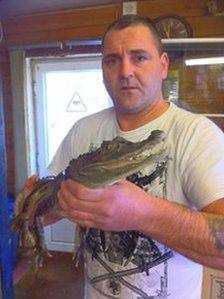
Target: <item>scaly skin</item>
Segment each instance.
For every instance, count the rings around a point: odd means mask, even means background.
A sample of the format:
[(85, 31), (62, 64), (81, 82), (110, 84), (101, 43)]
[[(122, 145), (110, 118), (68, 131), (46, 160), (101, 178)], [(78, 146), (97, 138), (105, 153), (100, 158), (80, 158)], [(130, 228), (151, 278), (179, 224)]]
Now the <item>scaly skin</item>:
[[(21, 246), (32, 251), (36, 259), (37, 270), (42, 263), (42, 258), (45, 252), (49, 255), (45, 247), (43, 235), (43, 228), (41, 218), (45, 215), (51, 213), (59, 213), (59, 209), (57, 197), (57, 193), (60, 187), (61, 182), (66, 178), (70, 178), (80, 182), (89, 187), (94, 188), (100, 187), (126, 177), (147, 166), (153, 163), (157, 163), (168, 160), (169, 151), (164, 145), (166, 137), (164, 132), (159, 130), (154, 130), (148, 138), (140, 142), (134, 143), (125, 140), (125, 139), (118, 137), (110, 141), (104, 141), (98, 149), (92, 152), (81, 155), (76, 159), (72, 159), (65, 171), (54, 177), (48, 177), (38, 180), (33, 189), (27, 193), (22, 191), (16, 199), (16, 205), (20, 206), (18, 214), (11, 224), (11, 228), (19, 233), (21, 237)], [(82, 228), (77, 229), (79, 235), (76, 246), (76, 250), (80, 251), (80, 245), (86, 230)]]
[(124, 178), (152, 163), (158, 162), (168, 157), (169, 151), (168, 149), (164, 147), (164, 142), (166, 137), (164, 132), (159, 130), (154, 130), (148, 138), (140, 142), (134, 143), (127, 141), (123, 138), (117, 137), (111, 141), (105, 141), (102, 143), (100, 148), (95, 151), (79, 156), (78, 158), (71, 161), (65, 172), (66, 177), (68, 177), (78, 181), (92, 188), (96, 188), (105, 185), (110, 184), (117, 180)]

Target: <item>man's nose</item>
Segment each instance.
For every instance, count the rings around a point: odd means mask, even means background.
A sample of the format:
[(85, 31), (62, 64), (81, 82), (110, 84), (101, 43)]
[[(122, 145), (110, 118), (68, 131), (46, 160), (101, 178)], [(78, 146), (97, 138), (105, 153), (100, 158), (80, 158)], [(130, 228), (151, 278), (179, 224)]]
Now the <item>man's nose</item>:
[(133, 66), (131, 62), (128, 58), (124, 58), (123, 60), (122, 58), (120, 73), (122, 79), (125, 79), (130, 77), (133, 76)]

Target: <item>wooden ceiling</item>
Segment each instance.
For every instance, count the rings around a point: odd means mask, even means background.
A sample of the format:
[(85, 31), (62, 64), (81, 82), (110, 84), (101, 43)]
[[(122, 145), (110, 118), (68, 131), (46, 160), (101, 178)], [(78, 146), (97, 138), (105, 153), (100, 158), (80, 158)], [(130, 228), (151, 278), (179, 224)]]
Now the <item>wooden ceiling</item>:
[(66, 0), (0, 0), (0, 20), (6, 19), (12, 16), (31, 14), (35, 13), (50, 12), (69, 9), (76, 8), (91, 6), (103, 5), (119, 3), (124, 2), (121, 0)]

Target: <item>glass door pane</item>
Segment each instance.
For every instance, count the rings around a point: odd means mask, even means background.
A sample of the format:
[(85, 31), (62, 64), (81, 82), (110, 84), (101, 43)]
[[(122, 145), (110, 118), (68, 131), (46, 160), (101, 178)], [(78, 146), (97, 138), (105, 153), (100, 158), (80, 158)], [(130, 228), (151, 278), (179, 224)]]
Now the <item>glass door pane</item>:
[(166, 98), (175, 102), (181, 107), (194, 112), (210, 115), (224, 114), (224, 39), (211, 40), (204, 41), (200, 39), (193, 39), (195, 40), (176, 43), (171, 43), (168, 39), (165, 45), (165, 49), (168, 53), (170, 58), (170, 69), (168, 78), (164, 83), (164, 94)]
[(83, 117), (106, 108), (112, 105), (110, 98), (105, 89), (103, 82), (101, 67), (101, 56), (91, 57), (79, 57), (71, 59), (61, 59), (58, 61), (44, 61), (38, 62), (35, 66), (37, 73), (37, 114), (36, 121), (37, 125), (38, 153), (38, 169), (41, 176), (45, 175), (45, 170), (52, 158), (59, 145), (73, 124), (78, 120)]

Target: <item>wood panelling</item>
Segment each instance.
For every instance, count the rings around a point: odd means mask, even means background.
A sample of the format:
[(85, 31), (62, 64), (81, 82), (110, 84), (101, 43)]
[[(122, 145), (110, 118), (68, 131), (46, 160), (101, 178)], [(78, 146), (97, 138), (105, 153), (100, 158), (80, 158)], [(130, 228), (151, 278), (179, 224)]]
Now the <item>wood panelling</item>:
[(3, 45), (9, 46), (54, 41), (59, 41), (83, 39), (89, 39), (100, 38), (108, 25), (119, 17), (122, 12), (122, 4), (118, 5), (112, 5), (96, 7), (53, 13), (37, 14), (30, 16), (23, 16), (15, 18), (11, 18), (3, 22), (3, 28), (4, 32)]
[(101, 51), (101, 45), (95, 45), (75, 46), (77, 45), (71, 46), (63, 45), (62, 49), (59, 47), (54, 47), (38, 48), (30, 49), (26, 50), (26, 57), (49, 57), (47, 56), (56, 57), (65, 57), (69, 55), (80, 54), (96, 53), (100, 53)]
[[(17, 17), (12, 17), (7, 20), (3, 21), (4, 38), (2, 45), (9, 46), (32, 44), (56, 41), (91, 39), (100, 38), (108, 25), (122, 14), (122, 3), (118, 4), (70, 10), (52, 13), (46, 13), (29, 15)], [(224, 36), (224, 16), (209, 16), (206, 4), (209, 0), (197, 0), (193, 1), (185, 0), (180, 1), (178, 0), (143, 0), (137, 2), (139, 15), (147, 16), (153, 19), (165, 14), (175, 14), (183, 16), (188, 20), (192, 27), (194, 37), (220, 37)]]
[(193, 29), (193, 33), (194, 37), (224, 37), (224, 15), (222, 16), (206, 16), (194, 17), (188, 18), (188, 20), (191, 25)]
[(31, 32), (42, 31), (49, 31), (70, 28), (80, 28), (100, 25), (107, 24), (114, 20), (117, 16), (117, 12), (120, 6), (116, 5), (114, 6), (110, 6), (93, 8), (72, 10), (62, 12), (52, 13), (39, 14), (28, 16), (12, 18), (5, 22), (6, 27), (4, 32), (7, 35), (11, 33)]
[(13, 129), (12, 108), (11, 93), (10, 78), (9, 57), (7, 51), (1, 51), (0, 54), (0, 72), (1, 72), (3, 76), (2, 75), (3, 94), (4, 112), (5, 128), (6, 144), (7, 166), (7, 173), (8, 191), (13, 194), (14, 192), (14, 162), (13, 139)]
[(86, 39), (84, 40), (91, 39), (96, 39), (101, 37), (106, 27), (107, 26), (102, 26), (98, 26), (81, 28), (80, 27), (74, 28), (70, 28), (62, 29), (51, 31), (40, 31), (28, 32), (25, 34), (13, 34), (6, 36), (5, 42), (7, 43), (7, 46), (22, 45), (39, 43), (45, 43), (51, 41), (51, 42), (56, 41), (60, 42), (61, 41), (77, 40)]
[(146, 1), (139, 1), (138, 4), (138, 13), (149, 17), (154, 18), (158, 17), (164, 14), (176, 14), (184, 16), (200, 16), (205, 15), (207, 11), (206, 4), (207, 1), (202, 1), (204, 0), (199, 1), (173, 0), (168, 0), (170, 1), (164, 0), (153, 0), (149, 1), (145, 0)]
[(208, 15), (207, 5), (205, 4), (209, 1), (205, 0), (198, 0), (194, 1), (184, 0), (181, 1), (177, 0), (172, 0), (168, 1), (164, 0), (155, 0), (149, 1), (139, 1), (138, 6), (138, 12), (140, 15), (147, 16), (154, 19), (162, 15), (171, 14), (176, 14), (185, 17), (190, 24), (193, 30), (193, 37), (224, 37), (224, 15), (216, 16)]

